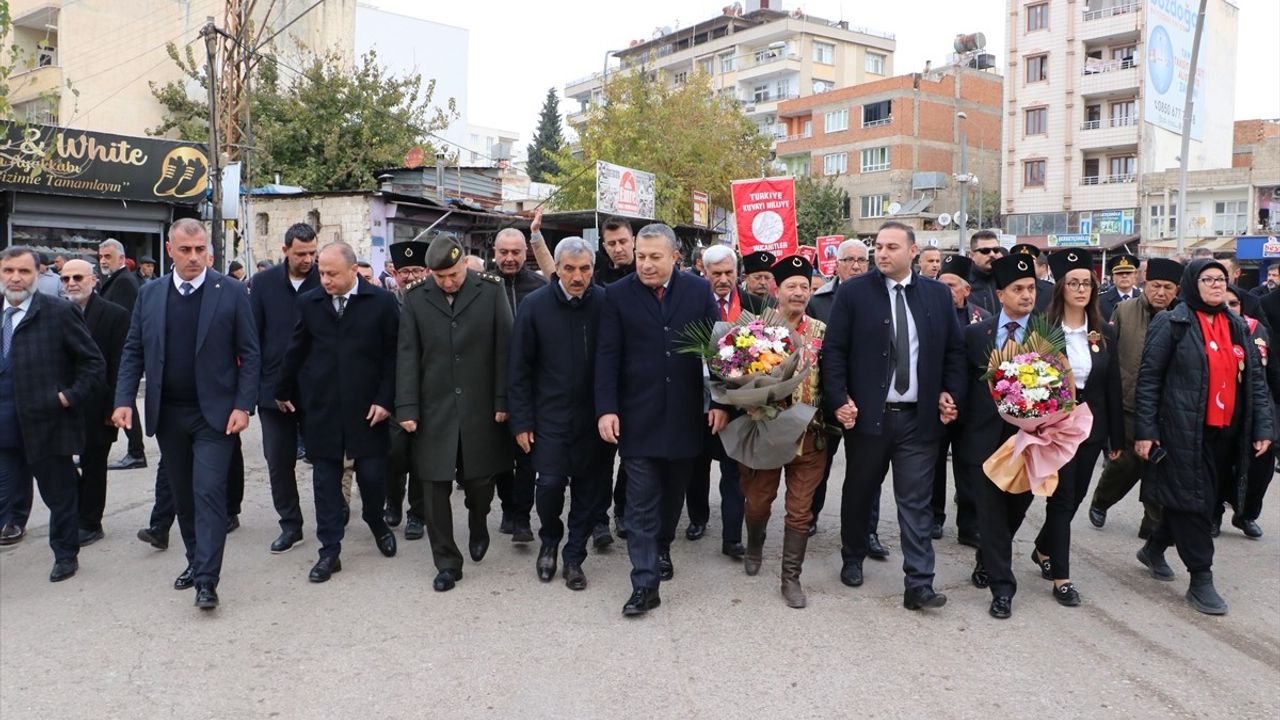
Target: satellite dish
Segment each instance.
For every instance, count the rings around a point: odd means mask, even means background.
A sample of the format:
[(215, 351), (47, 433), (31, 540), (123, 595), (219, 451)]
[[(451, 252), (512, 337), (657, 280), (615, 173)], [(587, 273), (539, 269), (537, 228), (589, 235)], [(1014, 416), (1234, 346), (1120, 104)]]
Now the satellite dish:
[(957, 224), (965, 224), (969, 218), (968, 213), (958, 213), (955, 218), (954, 218)]
[(950, 225), (952, 220), (952, 216), (948, 213), (943, 213), (938, 216), (937, 221), (939, 225), (944, 227)]
[(901, 204), (897, 202), (894, 202), (889, 205), (887, 209), (890, 216), (895, 215), (900, 212), (902, 208)]

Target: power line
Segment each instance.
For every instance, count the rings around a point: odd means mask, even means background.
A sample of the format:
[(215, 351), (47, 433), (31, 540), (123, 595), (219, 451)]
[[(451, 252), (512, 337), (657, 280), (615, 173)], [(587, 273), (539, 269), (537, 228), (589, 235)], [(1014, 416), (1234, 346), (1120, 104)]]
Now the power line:
[[(170, 60), (167, 56), (163, 59), (147, 69), (137, 76), (129, 80), (115, 91), (109, 94), (96, 104), (85, 110), (79, 110), (66, 122), (65, 126), (69, 128), (75, 120), (93, 111), (157, 69), (166, 62)], [(195, 40), (187, 42), (186, 48), (196, 41)]]

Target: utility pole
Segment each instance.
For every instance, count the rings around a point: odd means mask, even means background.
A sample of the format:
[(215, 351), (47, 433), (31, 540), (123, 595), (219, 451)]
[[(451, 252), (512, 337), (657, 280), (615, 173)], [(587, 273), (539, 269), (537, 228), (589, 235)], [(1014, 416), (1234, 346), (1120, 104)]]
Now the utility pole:
[(209, 181), (211, 185), (211, 225), (210, 242), (214, 258), (214, 267), (220, 271), (223, 267), (223, 226), (221, 209), (222, 199), (221, 180), (222, 176), (217, 117), (217, 83), (216, 68), (217, 46), (219, 35), (212, 16), (208, 16), (205, 25), (200, 32), (205, 41), (207, 58), (208, 114), (209, 138)]
[(967, 134), (964, 128), (964, 122), (967, 118), (967, 114), (963, 111), (959, 111), (956, 115), (959, 130), (960, 150), (960, 172), (957, 179), (959, 186), (959, 214), (956, 220), (958, 224), (958, 252), (967, 255), (966, 233), (967, 227), (967, 193), (969, 179), (967, 165)]
[(1177, 219), (1177, 239), (1176, 248), (1179, 255), (1183, 254), (1185, 244), (1187, 179), (1192, 122), (1194, 110), (1194, 92), (1200, 47), (1208, 0), (1200, 0), (1198, 13), (1196, 21), (1185, 97), (1182, 129)]

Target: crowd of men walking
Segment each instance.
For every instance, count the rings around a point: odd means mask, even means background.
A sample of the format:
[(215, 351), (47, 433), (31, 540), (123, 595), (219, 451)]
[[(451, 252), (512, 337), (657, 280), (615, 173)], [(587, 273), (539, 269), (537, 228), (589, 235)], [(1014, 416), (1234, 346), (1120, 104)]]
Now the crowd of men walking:
[[(862, 586), (865, 560), (891, 556), (878, 534), (881, 488), (890, 472), (900, 534), (906, 609), (942, 608), (947, 597), (934, 590), (934, 541), (944, 536), (950, 473), (958, 541), (976, 549), (971, 582), (991, 592), (990, 615), (1007, 619), (1017, 587), (1011, 545), (1035, 496), (1005, 492), (988, 478), (982, 465), (1017, 428), (1001, 420), (984, 377), (992, 350), (1025, 340), (1034, 316), (1062, 329), (1079, 397), (1093, 410), (1092, 431), (1060, 473), (1030, 558), (1061, 605), (1083, 602), (1070, 571), (1073, 518), (1088, 494), (1099, 457), (1107, 458), (1087, 511), (1094, 527), (1140, 481), (1145, 514), (1137, 559), (1157, 581), (1176, 578), (1164, 555), (1174, 546), (1191, 576), (1185, 598), (1199, 611), (1219, 615), (1228, 609), (1212, 581), (1213, 542), (1229, 504), (1234, 527), (1256, 539), (1263, 496), (1273, 475), (1280, 365), (1269, 363), (1269, 328), (1280, 322), (1280, 288), (1254, 294), (1238, 287), (1229, 261), (1112, 256), (1103, 293), (1088, 251), (1003, 248), (994, 232), (977, 232), (964, 255), (918, 247), (910, 227), (888, 221), (869, 246), (853, 239), (838, 247), (837, 275), (824, 283), (804, 256), (739, 256), (726, 246), (706, 248), (683, 270), (680, 244), (670, 227), (611, 218), (601, 226), (599, 247), (573, 236), (547, 248), (537, 215), (529, 237), (512, 228), (494, 238), (495, 273), (479, 270), (453, 237), (391, 245), (394, 274), (381, 280), (341, 241), (319, 246), (314, 229), (300, 222), (285, 233), (281, 262), (248, 277), (214, 271), (205, 227), (194, 219), (174, 222), (166, 244), (173, 270), (155, 279), (140, 278), (125, 266), (124, 247), (110, 239), (98, 249), (101, 276), (83, 259), (56, 266), (60, 288), (44, 292), (44, 258), (22, 246), (0, 251), (5, 300), (0, 351), (0, 545), (21, 541), (32, 502), (32, 477), (49, 509), (55, 583), (77, 573), (79, 548), (102, 538), (109, 449), (122, 428), (129, 440), (128, 454), (113, 467), (145, 467), (140, 431), (157, 438), (156, 505), (138, 538), (163, 550), (176, 517), (187, 556), (174, 588), (195, 590), (196, 607), (215, 608), (227, 534), (237, 528), (245, 478), (239, 435), (257, 414), (280, 533), (269, 552), (288, 553), (306, 537), (296, 472), (303, 457), (311, 464), (318, 557), (308, 580), (323, 583), (340, 571), (354, 479), (364, 522), (379, 553), (394, 557), (400, 523), (405, 541), (427, 537), (436, 571), (433, 589), (447, 592), (463, 579), (464, 557), (455, 535), (451, 502), (457, 485), (466, 506), (466, 555), (480, 563), (491, 545), (488, 518), (496, 492), (502, 510), (499, 531), (518, 543), (539, 542), (535, 576), (584, 590), (587, 553), (625, 539), (633, 570), (624, 615), (640, 615), (660, 606), (659, 585), (675, 576), (670, 550), (687, 507), (689, 541), (704, 537), (710, 519), (711, 465), (720, 465), (721, 551), (753, 576), (762, 569), (772, 504), (785, 490), (780, 593), (791, 608), (808, 604), (800, 578), (840, 445), (847, 455), (839, 511), (843, 584)], [(728, 457), (718, 434), (739, 411), (710, 401), (701, 359), (683, 351), (690, 326), (766, 314), (793, 329), (816, 368), (790, 399), (820, 408), (782, 467), (749, 467)]]

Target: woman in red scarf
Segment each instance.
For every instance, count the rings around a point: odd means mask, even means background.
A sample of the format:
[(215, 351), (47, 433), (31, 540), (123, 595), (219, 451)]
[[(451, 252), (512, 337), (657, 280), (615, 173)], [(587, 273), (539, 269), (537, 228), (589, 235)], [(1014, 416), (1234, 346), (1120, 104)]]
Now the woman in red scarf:
[(1171, 581), (1176, 576), (1163, 557), (1168, 547), (1174, 544), (1191, 577), (1186, 599), (1200, 613), (1224, 615), (1228, 607), (1214, 587), (1212, 521), (1220, 497), (1237, 497), (1244, 489), (1244, 476), (1250, 457), (1266, 454), (1273, 435), (1273, 409), (1266, 387), (1260, 355), (1243, 320), (1229, 312), (1226, 302), (1228, 275), (1222, 263), (1205, 258), (1191, 262), (1184, 272), (1180, 292), (1181, 304), (1156, 316), (1149, 327), (1135, 393), (1135, 453), (1149, 463), (1143, 474), (1142, 499), (1163, 507), (1162, 520), (1137, 556), (1156, 580)]

